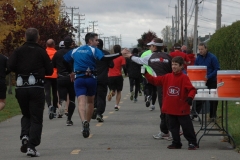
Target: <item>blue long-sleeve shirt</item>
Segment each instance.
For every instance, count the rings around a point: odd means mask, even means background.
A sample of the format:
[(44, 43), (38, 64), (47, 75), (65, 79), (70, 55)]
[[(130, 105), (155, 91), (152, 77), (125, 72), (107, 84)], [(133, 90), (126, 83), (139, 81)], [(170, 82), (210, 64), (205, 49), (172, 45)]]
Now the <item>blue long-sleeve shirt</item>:
[(207, 77), (208, 81), (217, 81), (217, 71), (220, 70), (219, 62), (218, 61), (217, 57), (213, 54), (209, 52), (208, 51), (205, 57), (199, 54), (198, 54), (194, 65), (203, 66), (207, 66)]

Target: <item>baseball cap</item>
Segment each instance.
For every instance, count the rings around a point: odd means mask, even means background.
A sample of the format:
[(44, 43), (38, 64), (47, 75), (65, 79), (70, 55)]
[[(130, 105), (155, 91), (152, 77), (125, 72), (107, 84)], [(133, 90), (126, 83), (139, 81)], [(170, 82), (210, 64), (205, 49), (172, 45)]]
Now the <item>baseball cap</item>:
[(61, 47), (65, 47), (64, 42), (65, 41), (61, 41), (59, 44), (60, 49)]
[(157, 43), (153, 40), (149, 43), (147, 43), (148, 47), (150, 45), (159, 46), (163, 46), (163, 43)]

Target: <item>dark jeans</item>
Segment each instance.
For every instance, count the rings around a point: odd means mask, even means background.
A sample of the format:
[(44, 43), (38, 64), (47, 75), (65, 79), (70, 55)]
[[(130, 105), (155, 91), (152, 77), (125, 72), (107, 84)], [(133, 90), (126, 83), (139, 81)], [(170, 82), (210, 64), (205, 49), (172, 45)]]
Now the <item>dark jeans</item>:
[(69, 95), (69, 99), (68, 114), (68, 120), (71, 120), (73, 114), (75, 109), (75, 97), (74, 82), (71, 82), (70, 77), (71, 76), (67, 76), (63, 77), (58, 77), (57, 81), (57, 85), (59, 97), (59, 102), (61, 105), (63, 101), (67, 101), (67, 95)]
[(107, 93), (108, 87), (107, 89), (107, 84), (99, 84), (98, 82), (97, 87), (97, 89), (94, 101), (94, 108), (97, 108), (97, 114), (101, 115), (105, 112), (106, 104), (106, 99)]
[(197, 141), (196, 136), (195, 134), (193, 125), (189, 115), (180, 116), (176, 115), (168, 115), (169, 125), (169, 129), (172, 134), (173, 139), (172, 144), (178, 146), (182, 146), (181, 139), (179, 133), (180, 129), (180, 125), (182, 128), (184, 137), (186, 138), (189, 144), (192, 144), (197, 145)]
[[(44, 88), (45, 90), (45, 96), (46, 102), (48, 106), (48, 107), (52, 105), (55, 107), (57, 107), (58, 98), (57, 95), (57, 79), (55, 78), (45, 78)], [(52, 99), (53, 99), (51, 102), (51, 92), (52, 94)]]
[(147, 96), (149, 96), (149, 94), (152, 98), (152, 105), (156, 105), (155, 104), (157, 97), (157, 87), (149, 83), (148, 82), (145, 86), (146, 97)]
[(135, 84), (135, 91), (134, 98), (136, 99), (138, 97), (138, 93), (140, 90), (140, 78), (135, 78), (129, 77), (130, 87), (130, 92), (132, 92)]
[[(218, 101), (210, 101), (210, 118), (216, 118), (217, 114), (216, 116), (217, 111)], [(217, 81), (207, 81), (206, 85), (208, 88), (209, 89), (216, 89), (217, 87)], [(203, 105), (204, 105), (205, 102), (200, 101), (196, 101), (196, 112), (199, 114), (201, 110)]]
[[(160, 121), (161, 119), (160, 124), (160, 131), (166, 134), (167, 134), (169, 130), (168, 129), (168, 118), (167, 114), (161, 112), (160, 115)], [(162, 99), (163, 93), (162, 95), (163, 90), (162, 92), (162, 87), (160, 86), (158, 86), (157, 89), (158, 100), (160, 108), (161, 111), (162, 105)]]
[(22, 115), (21, 122), (21, 132), (20, 139), (25, 135), (29, 136), (29, 140), (28, 147), (33, 149), (40, 144), (43, 124), (43, 114), (45, 102), (45, 97), (44, 90), (43, 86), (42, 88), (33, 87), (31, 88), (19, 88), (15, 90), (17, 99), (23, 116)]

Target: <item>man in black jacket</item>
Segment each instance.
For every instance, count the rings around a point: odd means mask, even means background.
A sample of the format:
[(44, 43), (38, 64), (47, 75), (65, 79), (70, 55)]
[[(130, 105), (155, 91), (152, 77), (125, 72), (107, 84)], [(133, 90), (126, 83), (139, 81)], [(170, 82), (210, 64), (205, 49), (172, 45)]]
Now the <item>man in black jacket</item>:
[(7, 74), (10, 73), (9, 68), (8, 70), (7, 64), (8, 58), (1, 54), (0, 55), (0, 111), (5, 107), (6, 91), (7, 90), (6, 81), (5, 79)]
[[(140, 80), (142, 75), (141, 72), (141, 65), (138, 64), (134, 62), (129, 59), (126, 59), (126, 63), (127, 73), (129, 78), (130, 86), (130, 91), (131, 93), (130, 100), (134, 100), (134, 102), (137, 102), (138, 93), (140, 90)], [(136, 48), (134, 48), (132, 52), (133, 56), (139, 57), (138, 54), (138, 49)], [(135, 92), (133, 92), (133, 89), (135, 85)]]
[(34, 157), (39, 157), (40, 153), (34, 148), (39, 145), (41, 141), (42, 128), (43, 124), (43, 114), (45, 102), (44, 83), (44, 79), (45, 75), (52, 75), (53, 71), (53, 67), (50, 61), (50, 59), (44, 48), (37, 44), (39, 38), (39, 34), (37, 29), (33, 28), (27, 28), (25, 35), (26, 41), (21, 47), (17, 48), (11, 56), (9, 60), (9, 67), (11, 71), (15, 72), (16, 78), (17, 78), (15, 91), (17, 99), (23, 115), (21, 119), (21, 133), (20, 138), (22, 141), (21, 152), (25, 153), (29, 156)]
[(72, 69), (73, 69), (72, 64), (70, 68), (66, 68), (66, 65), (62, 62), (64, 62), (64, 58), (63, 57), (67, 52), (71, 50), (72, 43), (73, 41), (71, 37), (68, 36), (64, 38), (64, 44), (65, 48), (58, 50), (54, 56), (52, 60), (53, 64), (53, 66), (57, 68), (58, 77), (57, 80), (57, 88), (59, 96), (60, 114), (60, 115), (63, 114), (64, 109), (66, 104), (67, 98), (67, 93), (69, 96), (69, 101), (68, 112), (67, 116), (68, 116), (66, 123), (67, 126), (72, 126), (73, 124), (72, 120), (71, 119), (75, 109), (75, 95), (73, 77), (72, 79), (73, 74)]
[[(113, 68), (114, 66), (114, 64), (112, 60), (109, 60), (108, 62), (97, 60), (97, 89), (94, 101), (94, 110), (93, 117), (91, 118), (95, 119), (95, 115), (98, 122), (103, 122), (103, 113), (105, 112), (106, 104), (107, 89), (108, 81), (107, 82), (108, 76), (108, 68)], [(111, 54), (107, 51), (103, 50), (103, 42), (101, 39), (97, 39), (99, 43), (97, 47), (105, 54), (103, 55), (109, 55)]]

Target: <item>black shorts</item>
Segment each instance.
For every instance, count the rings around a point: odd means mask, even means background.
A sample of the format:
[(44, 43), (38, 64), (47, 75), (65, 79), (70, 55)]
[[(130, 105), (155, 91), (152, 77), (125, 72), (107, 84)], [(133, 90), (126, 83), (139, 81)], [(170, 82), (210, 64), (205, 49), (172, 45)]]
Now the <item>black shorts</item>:
[(115, 76), (113, 77), (108, 77), (108, 83), (109, 89), (115, 91), (115, 90), (120, 91), (122, 91), (123, 87), (123, 77), (121, 76)]
[(5, 79), (0, 79), (0, 99), (6, 99), (6, 94), (7, 88)]

